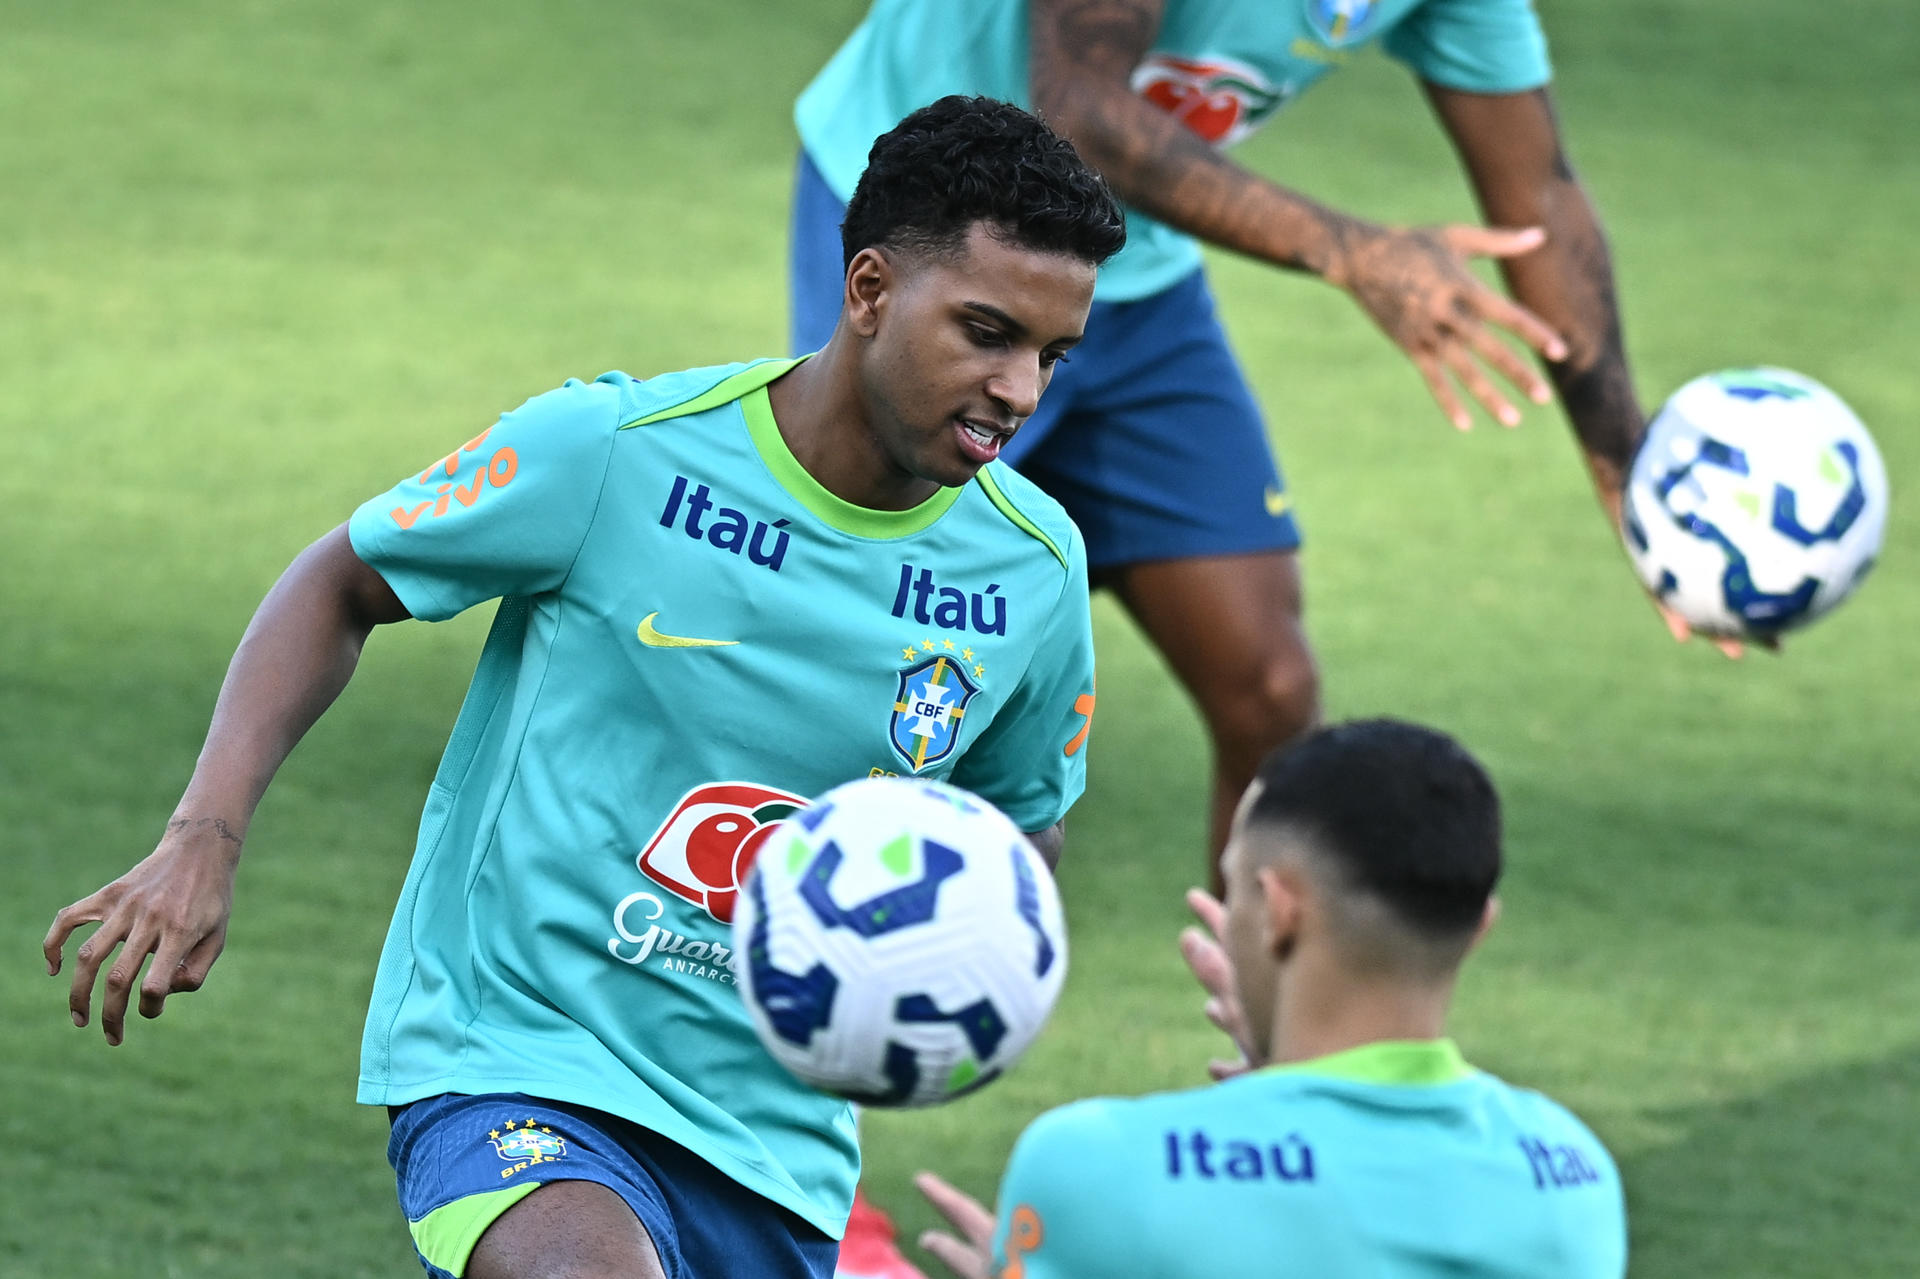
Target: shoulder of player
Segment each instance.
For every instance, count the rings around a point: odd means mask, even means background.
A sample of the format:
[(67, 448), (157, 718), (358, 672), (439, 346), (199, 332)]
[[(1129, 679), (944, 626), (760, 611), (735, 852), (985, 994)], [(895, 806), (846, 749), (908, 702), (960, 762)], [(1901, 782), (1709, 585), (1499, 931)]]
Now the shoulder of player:
[(1096, 1097), (1079, 1100), (1043, 1113), (1030, 1124), (1016, 1143), (1015, 1157), (1064, 1154), (1087, 1167), (1099, 1167), (1104, 1162), (1123, 1163), (1135, 1157), (1151, 1162), (1159, 1160), (1166, 1128), (1204, 1113), (1213, 1114), (1222, 1085), (1209, 1085), (1193, 1089), (1150, 1094), (1137, 1097)]
[(740, 399), (767, 384), (796, 363), (790, 359), (763, 358), (754, 360), (682, 370), (640, 379), (619, 371), (604, 372), (592, 385), (611, 389), (619, 397), (618, 429), (649, 426), (695, 415)]
[(1481, 1070), (1475, 1076), (1488, 1089), (1499, 1097), (1501, 1106), (1516, 1129), (1529, 1139), (1552, 1144), (1572, 1141), (1589, 1153), (1596, 1153), (1609, 1170), (1613, 1168), (1612, 1156), (1605, 1145), (1586, 1123), (1567, 1106), (1539, 1090), (1513, 1084)]
[(1070, 574), (1077, 571), (1084, 574), (1085, 550), (1080, 532), (1060, 504), (1032, 482), (997, 460), (982, 467), (971, 484), (1013, 530), (1039, 544)]

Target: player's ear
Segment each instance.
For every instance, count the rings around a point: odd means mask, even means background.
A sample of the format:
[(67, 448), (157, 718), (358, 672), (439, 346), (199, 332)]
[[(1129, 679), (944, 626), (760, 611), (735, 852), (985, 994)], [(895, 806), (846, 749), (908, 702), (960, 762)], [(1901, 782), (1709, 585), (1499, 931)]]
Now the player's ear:
[(1497, 922), (1501, 912), (1501, 902), (1497, 895), (1490, 895), (1483, 909), (1482, 916), (1468, 945), (1469, 953), (1481, 943)]
[(1284, 958), (1292, 950), (1301, 922), (1304, 884), (1290, 868), (1268, 864), (1255, 873), (1262, 900), (1263, 948), (1276, 959)]
[(880, 316), (894, 287), (896, 275), (895, 265), (882, 249), (870, 246), (859, 251), (848, 265), (843, 300), (843, 311), (854, 332), (862, 337), (872, 337), (877, 330)]

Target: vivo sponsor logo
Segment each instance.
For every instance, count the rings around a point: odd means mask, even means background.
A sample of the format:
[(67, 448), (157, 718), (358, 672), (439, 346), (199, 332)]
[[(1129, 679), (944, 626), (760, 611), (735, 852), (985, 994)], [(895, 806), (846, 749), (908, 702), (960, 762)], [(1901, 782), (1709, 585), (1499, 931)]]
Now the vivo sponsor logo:
[(734, 979), (731, 970), (732, 952), (728, 946), (693, 939), (657, 924), (664, 913), (664, 903), (655, 895), (642, 891), (629, 894), (614, 907), (612, 918), (615, 936), (606, 943), (610, 954), (624, 964), (639, 966), (655, 955), (662, 957), (658, 967), (665, 971), (690, 973), (731, 984)]

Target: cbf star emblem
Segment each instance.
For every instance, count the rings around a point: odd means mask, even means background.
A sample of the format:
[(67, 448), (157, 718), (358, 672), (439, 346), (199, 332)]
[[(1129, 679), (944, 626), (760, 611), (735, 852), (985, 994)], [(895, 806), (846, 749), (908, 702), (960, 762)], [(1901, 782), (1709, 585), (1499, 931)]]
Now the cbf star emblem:
[(976, 664), (970, 677), (964, 663), (943, 651), (937, 651), (901, 671), (889, 731), (890, 742), (896, 753), (915, 774), (947, 757), (956, 746), (968, 704), (980, 690), (975, 680), (983, 668)]

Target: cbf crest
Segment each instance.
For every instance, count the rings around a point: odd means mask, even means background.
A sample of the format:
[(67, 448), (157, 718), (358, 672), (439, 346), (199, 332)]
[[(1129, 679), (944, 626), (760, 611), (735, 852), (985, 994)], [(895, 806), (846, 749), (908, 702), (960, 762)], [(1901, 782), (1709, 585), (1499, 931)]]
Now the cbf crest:
[(1367, 36), (1380, 8), (1376, 0), (1307, 0), (1307, 14), (1316, 32), (1327, 44), (1335, 47), (1356, 42)]
[(910, 664), (899, 673), (897, 692), (889, 727), (890, 745), (911, 771), (916, 774), (950, 756), (957, 744), (969, 704), (979, 691), (984, 669), (971, 648), (956, 650), (952, 641), (943, 641), (939, 648), (929, 639), (919, 649), (909, 648), (902, 650)]
[(503, 1171), (501, 1176), (506, 1177), (531, 1165), (554, 1161), (566, 1155), (566, 1145), (563, 1138), (553, 1133), (552, 1129), (529, 1118), (524, 1124), (511, 1120), (504, 1124), (505, 1131), (495, 1129), (489, 1132), (489, 1139), (500, 1158), (515, 1166)]

